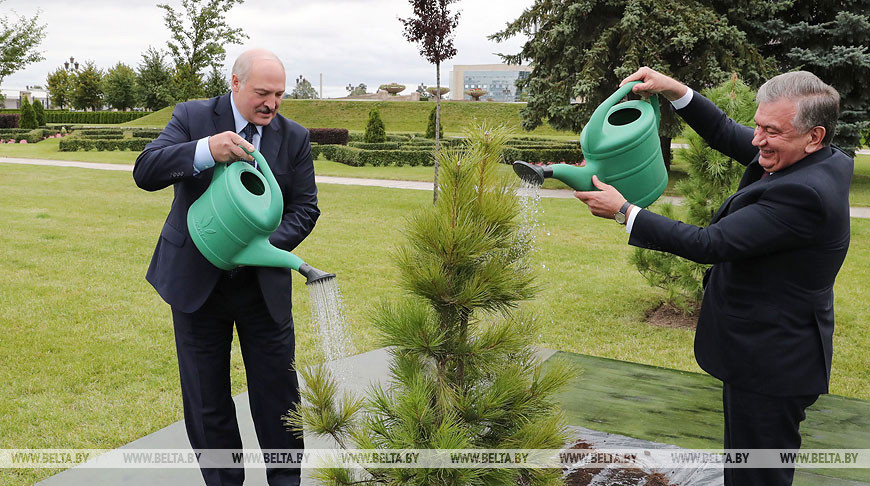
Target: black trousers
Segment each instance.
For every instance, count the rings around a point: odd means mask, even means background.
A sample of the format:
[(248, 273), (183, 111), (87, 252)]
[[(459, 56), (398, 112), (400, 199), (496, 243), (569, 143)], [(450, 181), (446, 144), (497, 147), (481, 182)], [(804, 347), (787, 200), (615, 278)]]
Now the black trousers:
[[(724, 449), (800, 449), (801, 439), (799, 429), (800, 423), (806, 418), (805, 410), (816, 401), (819, 395), (791, 397), (773, 397), (738, 389), (724, 382), (723, 387), (723, 398), (725, 425)], [(725, 486), (770, 486), (791, 485), (794, 474), (794, 468), (769, 468), (765, 469), (731, 468), (725, 467)]]
[[(262, 449), (300, 450), (304, 448), (303, 440), (287, 429), (281, 418), (299, 402), (298, 377), (293, 367), (295, 341), (292, 317), (286, 322), (274, 322), (266, 308), (254, 269), (245, 268), (230, 274), (226, 272), (203, 307), (189, 315), (172, 309), (187, 434), (193, 450), (222, 449), (240, 450), (242, 444), (231, 393), (230, 372), (230, 355), (234, 323), (237, 329), (247, 380), (251, 411), (259, 444)], [(206, 484), (210, 486), (243, 485), (244, 468), (210, 468), (203, 466), (201, 470)], [(268, 483), (273, 486), (298, 485), (300, 480), (300, 468), (267, 468)]]

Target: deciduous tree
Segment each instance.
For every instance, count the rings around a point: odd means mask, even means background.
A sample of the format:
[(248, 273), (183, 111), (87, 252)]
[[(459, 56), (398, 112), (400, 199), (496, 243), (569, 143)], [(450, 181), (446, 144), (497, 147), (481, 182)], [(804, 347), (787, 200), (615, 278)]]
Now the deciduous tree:
[(130, 67), (120, 62), (108, 70), (102, 81), (102, 88), (104, 95), (106, 104), (118, 110), (126, 110), (134, 107), (136, 103), (136, 95), (135, 91), (136, 79), (136, 72)]
[[(39, 10), (32, 18), (18, 16), (11, 20), (5, 15), (0, 18), (0, 85), (5, 77), (20, 70), (29, 64), (38, 62), (44, 59), (38, 48), (45, 36), (45, 25), (38, 24)], [(0, 0), (1, 5), (4, 0)]]
[(235, 5), (242, 4), (245, 0), (181, 0), (181, 13), (168, 4), (157, 4), (158, 8), (165, 10), (164, 21), (170, 32), (170, 39), (167, 44), (169, 51), (175, 62), (176, 80), (179, 89), (178, 96), (181, 101), (200, 96), (203, 90), (202, 80), (205, 68), (222, 65), (226, 54), (224, 46), (234, 44), (240, 44), (248, 37), (241, 28), (232, 28), (227, 22), (225, 16)]
[[(458, 0), (409, 0), (413, 10), (413, 14), (410, 18), (400, 19), (404, 26), (403, 36), (409, 41), (418, 45), (420, 54), (430, 63), (435, 64), (436, 70), (436, 124), (440, 124), (441, 103), (440, 80), (440, 66), (443, 61), (453, 58), (457, 52), (454, 46), (454, 30), (457, 26), (460, 12), (452, 13), (449, 7)], [(436, 157), (434, 168), (434, 181), (433, 200), (437, 202), (438, 192), (438, 181), (439, 161)], [(436, 133), (435, 139), (436, 145), (436, 151), (440, 151), (440, 134)]]
[(164, 62), (164, 54), (150, 46), (142, 55), (142, 59), (139, 64), (136, 79), (136, 91), (139, 104), (149, 110), (159, 110), (175, 102), (175, 92), (172, 68)]
[(74, 75), (65, 70), (63, 67), (59, 67), (47, 77), (46, 83), (48, 92), (52, 102), (56, 107), (63, 109), (70, 103), (74, 82)]
[(71, 104), (76, 109), (90, 109), (96, 111), (101, 109), (103, 105), (103, 99), (102, 84), (103, 74), (102, 70), (98, 69), (92, 61), (86, 61), (84, 68), (79, 70), (74, 79), (71, 97)]

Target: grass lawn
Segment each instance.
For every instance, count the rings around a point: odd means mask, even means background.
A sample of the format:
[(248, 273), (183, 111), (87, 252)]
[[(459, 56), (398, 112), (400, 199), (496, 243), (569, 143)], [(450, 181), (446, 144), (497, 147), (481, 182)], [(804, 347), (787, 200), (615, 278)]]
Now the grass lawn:
[[(0, 382), (0, 448), (110, 448), (119, 446), (183, 418), (169, 309), (143, 278), (172, 196), (172, 190), (150, 193), (137, 189), (128, 173), (53, 167), (32, 167), (4, 164), (0, 166), (0, 300)], [(543, 200), (535, 259), (543, 289), (539, 298), (524, 305), (537, 327), (537, 345), (568, 351), (699, 372), (692, 357), (692, 331), (649, 327), (643, 322), (644, 312), (662, 299), (662, 293), (649, 287), (627, 260), (632, 251), (621, 228), (610, 221), (592, 217), (576, 200)], [(322, 216), (313, 234), (295, 252), (313, 265), (338, 275), (357, 353), (380, 346), (366, 316), (378, 300), (395, 296), (397, 274), (388, 256), (404, 239), (401, 232), (406, 216), (432, 199), (430, 192), (321, 184), (320, 191)], [(870, 221), (852, 219), (852, 246), (836, 285), (837, 328), (831, 392), (870, 400), (870, 364), (866, 350), (870, 341), (870, 301), (866, 298), (870, 281)], [(294, 278), (294, 313), (297, 329), (297, 356), (302, 364), (312, 362), (315, 346), (303, 277)], [(0, 471), (0, 484), (29, 484), (57, 471), (37, 469), (15, 470)], [(232, 379), (234, 393), (246, 388), (238, 346), (233, 349)]]

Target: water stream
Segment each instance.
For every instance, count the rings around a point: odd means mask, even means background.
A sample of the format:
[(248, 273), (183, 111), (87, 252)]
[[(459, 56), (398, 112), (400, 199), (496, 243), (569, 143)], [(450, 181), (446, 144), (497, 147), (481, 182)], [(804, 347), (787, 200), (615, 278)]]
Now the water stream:
[(343, 299), (335, 277), (316, 281), (307, 285), (309, 292), (309, 302), (319, 347), (319, 358), (324, 362), (331, 362), (349, 356), (353, 348), (347, 321), (343, 309)]

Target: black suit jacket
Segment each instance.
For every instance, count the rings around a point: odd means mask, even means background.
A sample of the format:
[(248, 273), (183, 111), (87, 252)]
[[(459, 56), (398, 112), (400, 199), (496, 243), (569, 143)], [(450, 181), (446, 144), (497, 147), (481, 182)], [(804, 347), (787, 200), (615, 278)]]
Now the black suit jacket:
[(715, 149), (747, 166), (737, 192), (720, 207), (708, 227), (691, 226), (642, 209), (635, 219), (629, 243), (636, 246), (669, 252), (697, 262), (714, 264), (705, 277), (705, 290), (695, 338), (695, 356), (700, 366), (710, 374), (738, 388), (775, 396), (794, 396), (827, 393), (830, 375), (834, 324), (833, 283), (846, 255), (850, 239), (849, 190), (854, 161), (837, 148), (825, 147), (781, 171), (763, 179), (756, 146), (752, 146), (753, 130), (734, 122), (706, 98), (695, 92), (692, 102), (678, 113)]
[[(165, 301), (178, 310), (189, 313), (200, 308), (214, 288), (222, 272), (204, 258), (191, 240), (186, 223), (188, 209), (210, 185), (214, 169), (209, 169), (193, 176), (193, 161), (197, 141), (201, 138), (226, 131), (236, 131), (229, 93), (212, 99), (189, 101), (176, 106), (169, 122), (158, 138), (147, 145), (136, 161), (132, 174), (138, 186), (149, 191), (159, 190), (173, 184), (175, 196), (168, 216), (162, 230), (146, 277)], [(319, 215), (308, 129), (278, 114), (262, 131), (260, 151), (268, 162), (283, 193), (284, 211), (281, 224), (270, 238), (271, 244), (291, 252), (312, 230)], [(285, 322), (291, 317), (291, 269), (257, 267), (258, 279), (270, 314), (276, 321)]]

